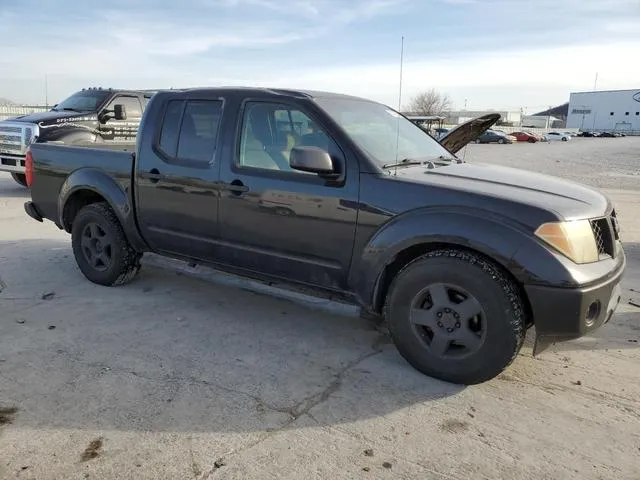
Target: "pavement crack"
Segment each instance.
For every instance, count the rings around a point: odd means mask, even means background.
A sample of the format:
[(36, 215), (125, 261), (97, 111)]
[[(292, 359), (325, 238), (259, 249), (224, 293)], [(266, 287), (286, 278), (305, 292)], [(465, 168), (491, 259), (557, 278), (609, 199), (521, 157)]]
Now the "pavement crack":
[(335, 375), (333, 380), (321, 391), (306, 398), (288, 410), (292, 418), (290, 423), (296, 420), (302, 416), (308, 414), (312, 409), (326, 401), (341, 387), (344, 378), (349, 371), (357, 366), (364, 361), (371, 357), (380, 353), (382, 349), (377, 349), (360, 356), (346, 365)]
[(189, 446), (189, 455), (190, 467), (194, 477), (197, 480), (202, 474), (202, 470), (198, 463), (196, 462), (193, 450), (193, 442), (191, 437), (188, 437), (187, 441)]
[[(226, 452), (221, 458), (226, 458), (238, 455), (253, 448), (281, 432), (292, 424), (299, 418), (304, 415), (309, 416), (315, 423), (320, 424), (320, 422), (309, 412), (314, 408), (329, 399), (331, 395), (337, 391), (342, 384), (344, 378), (348, 372), (366, 360), (382, 352), (383, 339), (377, 337), (372, 346), (372, 350), (359, 356), (355, 359), (345, 365), (339, 372), (335, 374), (333, 380), (321, 391), (302, 400), (292, 407), (276, 407), (270, 406), (257, 396), (252, 395), (242, 391), (237, 391), (227, 387), (218, 387), (228, 391), (249, 396), (257, 402), (265, 407), (278, 412), (289, 414), (291, 418), (279, 427), (275, 429), (268, 431), (258, 439), (242, 447)], [(202, 476), (199, 480), (206, 480), (212, 476), (224, 463), (219, 459), (211, 469)]]

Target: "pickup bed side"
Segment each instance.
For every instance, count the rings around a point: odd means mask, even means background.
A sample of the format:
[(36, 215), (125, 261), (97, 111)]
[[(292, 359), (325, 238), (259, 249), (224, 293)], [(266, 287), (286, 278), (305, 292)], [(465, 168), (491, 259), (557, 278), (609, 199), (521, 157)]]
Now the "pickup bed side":
[[(52, 219), (59, 228), (71, 233), (73, 219), (84, 206), (100, 201), (106, 201), (114, 211), (133, 246), (141, 251), (145, 250), (146, 246), (139, 234), (135, 220), (135, 209), (132, 203), (135, 153), (123, 150), (130, 147), (107, 145), (100, 147), (85, 147), (69, 146), (51, 143), (43, 144), (36, 143), (30, 146), (34, 172), (34, 183), (31, 187), (32, 199), (42, 217)], [(55, 170), (50, 167), (55, 164)], [(44, 157), (46, 161), (40, 161)]]

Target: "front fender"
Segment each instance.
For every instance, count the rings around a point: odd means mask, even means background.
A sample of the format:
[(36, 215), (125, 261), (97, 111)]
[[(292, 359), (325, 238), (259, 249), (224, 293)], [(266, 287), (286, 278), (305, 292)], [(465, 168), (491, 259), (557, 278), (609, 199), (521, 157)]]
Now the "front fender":
[[(381, 301), (380, 290), (384, 272), (400, 255), (413, 247), (424, 245), (453, 245), (473, 250), (485, 255), (501, 265), (523, 284), (530, 283), (538, 276), (560, 279), (567, 276), (566, 270), (548, 249), (542, 247), (532, 234), (519, 224), (489, 211), (464, 208), (439, 208), (435, 209), (423, 209), (402, 214), (383, 224), (366, 245), (352, 271), (351, 285), (362, 304), (372, 311), (379, 311)], [(527, 243), (537, 243), (539, 248), (530, 248), (535, 257), (523, 259), (526, 266), (513, 261), (515, 254)]]
[(65, 207), (71, 198), (76, 194), (83, 191), (91, 192), (100, 196), (108, 203), (118, 218), (129, 241), (136, 250), (143, 251), (148, 248), (139, 233), (135, 220), (134, 210), (127, 194), (114, 178), (103, 171), (95, 168), (80, 168), (70, 174), (60, 188), (58, 199), (58, 224), (70, 231), (64, 220)]

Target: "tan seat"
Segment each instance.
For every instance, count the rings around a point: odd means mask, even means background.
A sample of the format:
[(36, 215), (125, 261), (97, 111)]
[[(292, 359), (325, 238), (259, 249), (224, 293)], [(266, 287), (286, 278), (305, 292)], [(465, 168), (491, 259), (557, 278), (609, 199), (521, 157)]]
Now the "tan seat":
[(278, 166), (271, 156), (266, 152), (263, 144), (253, 133), (250, 122), (246, 122), (243, 134), (243, 140), (241, 145), (240, 160), (241, 166), (268, 169), (272, 169), (279, 170)]

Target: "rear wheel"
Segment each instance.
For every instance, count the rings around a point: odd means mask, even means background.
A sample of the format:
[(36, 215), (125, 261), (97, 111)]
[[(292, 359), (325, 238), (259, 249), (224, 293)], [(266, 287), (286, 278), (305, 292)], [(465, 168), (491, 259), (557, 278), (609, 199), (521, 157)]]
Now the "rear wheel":
[(566, 142), (568, 140), (567, 137), (562, 137), (562, 139), (561, 140)]
[(72, 228), (72, 245), (75, 258), (78, 266), (87, 279), (94, 283), (107, 286), (121, 285), (132, 280), (140, 270), (140, 262), (141, 254), (134, 250), (127, 239), (117, 217), (107, 203), (100, 202), (88, 205), (82, 208), (74, 220)]
[(501, 144), (506, 144), (507, 142), (505, 139), (501, 139), (497, 142)]
[(27, 187), (26, 175), (25, 174), (17, 173), (11, 173), (13, 180), (19, 184), (24, 187)]
[(530, 143), (535, 143), (536, 141), (536, 139), (534, 138), (529, 138), (528, 141)]
[(430, 376), (455, 383), (474, 384), (491, 379), (504, 370), (516, 357), (522, 345), (526, 331), (524, 310), (517, 288), (495, 265), (475, 254), (452, 249), (433, 251), (410, 263), (394, 279), (386, 300), (385, 313), (391, 335), (400, 353), (414, 368)]

